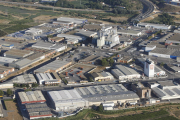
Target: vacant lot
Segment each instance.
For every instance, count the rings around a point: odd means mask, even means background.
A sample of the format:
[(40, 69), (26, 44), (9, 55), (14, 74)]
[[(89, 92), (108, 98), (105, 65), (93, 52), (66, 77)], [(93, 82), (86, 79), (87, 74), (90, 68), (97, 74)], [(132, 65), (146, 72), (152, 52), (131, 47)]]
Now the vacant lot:
[(12, 120), (14, 117), (14, 120), (23, 120), (22, 116), (20, 114), (17, 107), (17, 103), (16, 103), (12, 101), (5, 101), (5, 103), (8, 113), (8, 117), (7, 117), (3, 120)]

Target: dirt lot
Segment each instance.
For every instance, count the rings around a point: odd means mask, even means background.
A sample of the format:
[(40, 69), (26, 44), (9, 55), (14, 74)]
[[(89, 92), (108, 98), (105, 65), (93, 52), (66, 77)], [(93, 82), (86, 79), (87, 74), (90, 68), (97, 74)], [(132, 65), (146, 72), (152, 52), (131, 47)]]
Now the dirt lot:
[(142, 22), (153, 20), (154, 18), (158, 17), (159, 14), (155, 14), (155, 15), (149, 17), (141, 21)]
[(23, 119), (19, 112), (15, 102), (11, 101), (5, 101), (5, 103), (8, 113), (7, 112), (8, 115), (9, 116), (1, 119), (0, 120), (12, 120), (14, 115), (14, 120), (23, 120)]
[[(111, 18), (111, 20), (115, 20), (115, 21), (123, 21), (129, 19), (127, 17), (109, 17), (109, 18)], [(108, 18), (108, 17), (107, 17)]]

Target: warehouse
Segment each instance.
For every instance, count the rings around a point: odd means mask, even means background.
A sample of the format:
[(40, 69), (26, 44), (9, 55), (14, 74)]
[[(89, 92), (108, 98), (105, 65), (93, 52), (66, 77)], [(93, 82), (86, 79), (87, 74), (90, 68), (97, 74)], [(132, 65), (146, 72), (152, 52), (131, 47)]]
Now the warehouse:
[(141, 36), (142, 33), (140, 31), (130, 30), (125, 30), (119, 29), (118, 28), (117, 33), (121, 35), (134, 36)]
[(61, 17), (56, 19), (58, 20), (56, 21), (67, 22), (71, 22), (77, 24), (83, 24), (87, 22), (87, 20), (85, 19), (72, 18), (66, 17)]
[(9, 67), (0, 65), (0, 78), (2, 78), (6, 76), (10, 73), (14, 72), (16, 70), (12, 67)]
[(57, 37), (61, 37), (62, 39), (62, 37), (66, 39), (75, 39), (79, 41), (77, 42), (80, 42), (86, 40), (86, 37), (73, 35), (65, 34), (58, 34)]
[(119, 84), (115, 84), (111, 85), (100, 85), (96, 86), (82, 87), (69, 90), (51, 91), (48, 92), (50, 99), (51, 99), (55, 109), (58, 110), (66, 111), (78, 108), (79, 107), (83, 107), (81, 108), (88, 107), (94, 105), (95, 105), (99, 106), (101, 103), (108, 102), (113, 102), (116, 104), (118, 101), (122, 103), (128, 102), (132, 100), (134, 100), (136, 103), (139, 99), (139, 98), (136, 93), (127, 90), (123, 85)]
[(66, 41), (66, 44), (75, 44), (79, 42), (79, 41), (80, 40), (71, 38), (64, 41)]
[[(142, 76), (133, 69), (129, 67), (121, 65), (117, 65), (116, 64), (115, 69), (117, 69), (123, 73), (127, 80), (132, 79), (136, 79), (141, 77)], [(120, 73), (120, 75), (121, 75), (121, 74)]]
[(180, 98), (180, 86), (172, 82), (174, 81), (171, 80), (168, 80), (164, 81), (158, 81), (158, 85), (157, 83), (156, 86), (151, 87), (153, 93), (159, 98), (161, 99), (159, 100), (167, 100)]
[(20, 75), (15, 77), (15, 78), (12, 79), (13, 83), (22, 84), (30, 84), (37, 83), (37, 82), (34, 76), (32, 75), (34, 74), (23, 74), (25, 75)]
[(34, 35), (42, 34), (42, 30), (41, 29), (33, 28), (29, 28), (29, 30), (26, 30), (25, 33), (27, 35), (36, 36)]
[(6, 49), (6, 48), (11, 49), (14, 47), (14, 44), (1, 44), (1, 48)]
[(138, 23), (137, 26), (140, 27), (151, 28), (156, 29), (167, 30), (171, 29), (171, 25), (159, 24), (145, 23)]
[(43, 95), (41, 91), (29, 91), (27, 92), (18, 92), (19, 98), (20, 98), (21, 104), (36, 103), (42, 103), (46, 102), (46, 100)]
[(12, 49), (4, 53), (4, 56), (7, 57), (17, 59), (23, 58), (33, 54), (35, 52), (31, 51), (23, 50), (16, 49)]
[(117, 62), (124, 63), (128, 63), (132, 61), (134, 59), (130, 56), (124, 56), (119, 58), (118, 57)]
[[(154, 65), (154, 76), (158, 77), (157, 76), (165, 75), (166, 73), (166, 72), (158, 67), (159, 66)], [(138, 61), (142, 63), (140, 64), (144, 64), (142, 65), (144, 66), (146, 59), (147, 58), (138, 58)]]
[(52, 117), (52, 114), (50, 109), (47, 105), (46, 103), (32, 103), (30, 104), (26, 104), (25, 107), (28, 113), (29, 117), (30, 120), (33, 119), (43, 118)]
[(50, 63), (43, 66), (35, 70), (35, 72), (39, 73), (52, 72), (57, 72), (62, 70), (68, 67), (72, 64), (72, 62), (64, 61), (56, 60), (52, 62), (50, 62)]
[(40, 85), (45, 84), (43, 85), (48, 84), (54, 84), (52, 83), (56, 84), (60, 84), (61, 81), (53, 78), (51, 74), (49, 73), (37, 73), (36, 76), (37, 80)]
[(29, 56), (25, 58), (20, 59), (14, 62), (9, 64), (9, 66), (14, 67), (17, 69), (22, 69), (31, 65), (34, 63), (35, 63), (45, 58), (45, 55), (44, 54), (39, 52), (40, 53), (36, 53)]
[(119, 80), (123, 80), (127, 78), (120, 70), (116, 69), (112, 69), (111, 71), (112, 75), (115, 75), (113, 76)]
[(87, 31), (79, 29), (78, 30), (75, 34), (81, 36), (89, 37), (93, 37), (98, 34), (96, 33), (98, 32), (88, 31)]
[(114, 79), (114, 77), (108, 72), (104, 72), (104, 71), (100, 73), (97, 73), (95, 72), (90, 75), (92, 76), (94, 81), (108, 81)]
[(161, 48), (155, 48), (155, 49), (149, 52), (149, 55), (157, 57), (168, 58), (175, 59), (180, 56), (180, 51), (178, 51), (173, 49)]
[(13, 62), (17, 61), (19, 59), (10, 58), (4, 57), (0, 57), (0, 64), (2, 65), (6, 65)]
[(167, 44), (173, 44), (171, 43), (175, 44), (179, 44), (180, 42), (180, 34), (179, 34), (176, 33), (171, 35), (167, 38), (166, 43)]

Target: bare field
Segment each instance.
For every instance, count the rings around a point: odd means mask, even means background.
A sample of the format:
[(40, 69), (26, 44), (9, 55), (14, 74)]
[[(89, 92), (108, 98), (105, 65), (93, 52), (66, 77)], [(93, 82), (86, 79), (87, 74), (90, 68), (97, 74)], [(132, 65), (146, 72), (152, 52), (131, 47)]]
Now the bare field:
[(20, 114), (16, 105), (18, 104), (12, 101), (5, 101), (5, 103), (6, 107), (9, 112), (8, 113), (8, 117), (3, 118), (2, 120), (12, 120), (14, 117), (14, 120), (23, 120), (22, 116)]
[(52, 17), (48, 15), (41, 15), (39, 16), (34, 18), (33, 20), (38, 21), (45, 21), (56, 18), (54, 16)]
[[(109, 18), (111, 18), (111, 20), (115, 20), (115, 21), (123, 21), (129, 19), (127, 17), (109, 17)], [(107, 17), (108, 18), (108, 17)]]
[(143, 22), (152, 20), (157, 17), (158, 17), (159, 14), (155, 14), (155, 15), (149, 17), (139, 22)]

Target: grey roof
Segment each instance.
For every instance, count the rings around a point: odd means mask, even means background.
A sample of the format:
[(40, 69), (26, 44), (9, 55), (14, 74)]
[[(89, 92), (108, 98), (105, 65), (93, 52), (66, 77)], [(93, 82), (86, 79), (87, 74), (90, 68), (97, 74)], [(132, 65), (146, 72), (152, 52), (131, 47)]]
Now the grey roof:
[(175, 95), (173, 92), (168, 89), (165, 89), (163, 90), (171, 96)]
[(93, 78), (99, 77), (99, 74), (95, 72), (94, 71), (91, 75), (93, 76)]
[(11, 80), (13, 80), (13, 83), (37, 83), (37, 82), (34, 76), (32, 75), (34, 74), (26, 74), (18, 76), (17, 76)]
[(168, 38), (168, 40), (179, 41), (180, 41), (180, 34), (176, 34), (172, 35), (172, 37)]
[(70, 90), (52, 91), (49, 92), (49, 94), (54, 102), (71, 102), (76, 100), (77, 101), (86, 101), (84, 100), (91, 102), (97, 102), (110, 101), (114, 100), (131, 99), (139, 99), (139, 98), (136, 93), (132, 92), (134, 91), (129, 91), (121, 84), (112, 84), (110, 85), (103, 85), (95, 86), (83, 87), (77, 88)]
[(178, 56), (179, 58), (180, 54), (180, 51), (176, 51), (172, 53), (171, 56)]
[(20, 59), (19, 58), (25, 57), (34, 53), (33, 51), (22, 50), (16, 49), (12, 49), (8, 51), (3, 54), (7, 54), (5, 55), (9, 57), (12, 56), (14, 58)]
[(163, 93), (162, 90), (156, 87), (155, 87), (151, 89), (157, 93), (157, 94), (161, 96), (162, 97), (167, 95)]
[(168, 80), (164, 81), (158, 81), (158, 83), (162, 86), (178, 86), (172, 82), (174, 81)]
[(140, 74), (138, 73), (133, 69), (122, 65), (116, 65), (116, 68), (120, 70), (123, 74), (127, 75)]
[(117, 32), (119, 33), (123, 33), (128, 34), (126, 33), (133, 34), (138, 34), (142, 32), (140, 31), (130, 30), (126, 30), (118, 29)]
[(124, 75), (120, 70), (116, 69), (112, 69), (110, 70), (116, 74), (116, 75), (120, 76), (124, 76)]
[(97, 34), (97, 32), (90, 31), (80, 30), (74, 34), (79, 35), (80, 35), (88, 37), (92, 36)]
[(174, 66), (170, 68), (173, 69), (175, 72), (180, 71), (180, 67)]
[(152, 53), (156, 53), (163, 54), (170, 55), (175, 52), (175, 50), (164, 48), (157, 48), (157, 47), (153, 50), (149, 52)]
[(57, 44), (53, 44), (48, 42), (37, 42), (36, 44), (32, 45), (32, 47), (39, 48), (49, 49), (53, 46)]
[(25, 106), (27, 110), (27, 112), (28, 112), (30, 117), (37, 116), (41, 116), (44, 115), (42, 116), (48, 115), (52, 115), (50, 108), (48, 107), (46, 103), (39, 103), (41, 104), (37, 103), (32, 103), (30, 104), (26, 104)]
[(35, 70), (35, 72), (39, 72), (42, 73), (48, 70), (57, 70), (59, 68), (63, 67), (63, 66), (68, 64), (71, 62), (65, 61), (56, 60), (52, 62), (50, 62), (50, 63), (43, 66)]

